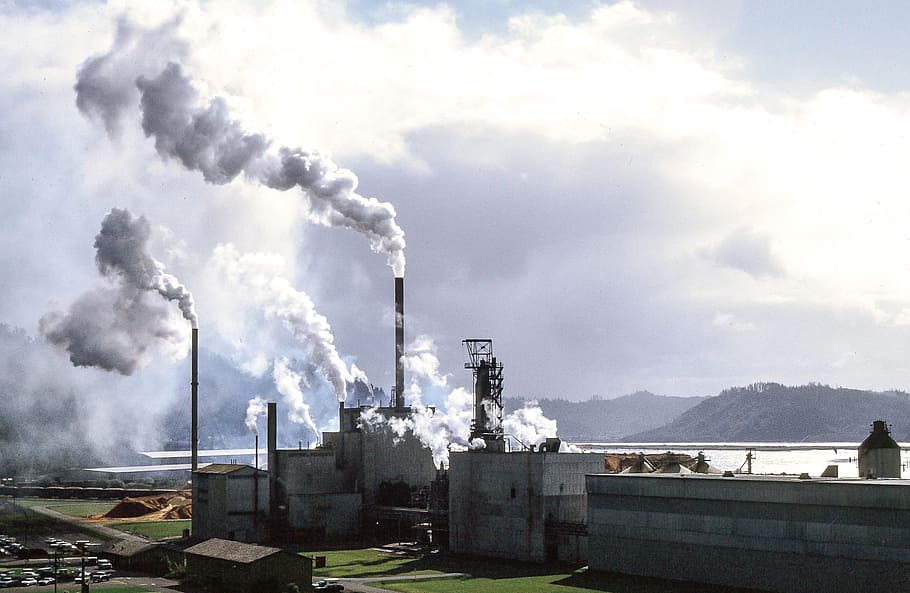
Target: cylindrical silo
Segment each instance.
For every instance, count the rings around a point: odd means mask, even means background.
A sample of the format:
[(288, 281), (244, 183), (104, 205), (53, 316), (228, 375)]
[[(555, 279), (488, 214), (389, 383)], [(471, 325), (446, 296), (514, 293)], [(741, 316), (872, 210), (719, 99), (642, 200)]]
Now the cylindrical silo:
[(900, 446), (891, 438), (890, 433), (884, 420), (874, 420), (872, 427), (872, 432), (862, 443), (858, 449), (858, 473), (860, 477), (869, 478), (901, 478), (901, 470)]

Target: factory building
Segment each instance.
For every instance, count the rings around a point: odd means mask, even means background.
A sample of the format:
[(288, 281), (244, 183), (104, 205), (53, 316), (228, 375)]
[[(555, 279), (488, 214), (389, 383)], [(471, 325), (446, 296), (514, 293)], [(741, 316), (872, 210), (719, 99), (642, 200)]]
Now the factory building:
[[(364, 534), (365, 529), (392, 532), (419, 540), (449, 543), (455, 552), (541, 562), (550, 559), (576, 561), (586, 558), (585, 520), (586, 512), (585, 474), (604, 471), (602, 454), (559, 453), (560, 441), (552, 437), (536, 451), (531, 443), (520, 452), (508, 452), (502, 426), (502, 366), (493, 355), (491, 339), (463, 340), (474, 379), (474, 416), (468, 440), (475, 445), (471, 451), (451, 454), (449, 472), (436, 470), (431, 451), (410, 431), (391, 431), (386, 426), (408, 419), (412, 411), (404, 401), (403, 346), (403, 280), (395, 278), (396, 329), (395, 334), (396, 385), (388, 407), (367, 408), (339, 406), (339, 431), (323, 433), (323, 443), (315, 449), (278, 449), (277, 406), (273, 401), (267, 405), (268, 472), (231, 464), (213, 464), (193, 472), (193, 536), (232, 540), (314, 542), (348, 539)], [(360, 421), (365, 411), (381, 419), (380, 428)]]
[[(409, 432), (399, 437), (389, 431), (361, 427), (359, 420), (363, 408), (344, 408), (340, 409), (341, 431), (323, 433), (323, 445), (316, 449), (270, 449), (269, 456), (275, 490), (274, 511), (287, 535), (306, 540), (336, 539), (359, 535), (363, 524), (375, 525), (375, 508), (385, 506), (426, 508), (430, 486), (437, 475), (431, 451)], [(405, 418), (410, 412), (410, 408), (380, 407), (374, 411), (386, 418)]]
[(449, 485), (449, 547), (456, 553), (538, 562), (549, 560), (578, 561), (586, 558), (586, 507), (585, 474), (603, 472), (603, 454), (559, 453), (561, 444), (558, 438), (548, 438), (536, 452), (533, 445), (524, 451), (506, 452), (502, 422), (502, 366), (493, 355), (491, 340), (464, 340), (468, 356), (466, 367), (474, 372), (474, 416), (470, 438), (473, 443), (484, 443), (472, 450), (450, 454)]
[(216, 538), (252, 542), (259, 541), (264, 537), (268, 522), (269, 498), (269, 484), (268, 473), (246, 465), (228, 464), (211, 464), (193, 473), (193, 501), (192, 532), (195, 537), (206, 538)]
[(559, 453), (557, 443), (552, 451), (543, 446), (541, 451), (493, 452), (481, 450), (452, 453), (449, 474), (449, 543), (451, 551), (465, 554), (537, 562), (552, 560), (575, 562), (587, 559), (585, 474), (603, 472), (603, 456), (599, 453)]
[(591, 569), (793, 593), (862, 591), (869, 593), (910, 590), (910, 500), (906, 480), (815, 479), (775, 476), (725, 476), (696, 474), (631, 474), (587, 475), (589, 565)]
[(186, 549), (187, 576), (192, 582), (201, 584), (212, 592), (247, 593), (275, 593), (286, 590), (292, 582), (302, 589), (309, 587), (312, 577), (312, 560), (308, 558), (281, 549), (213, 538)]

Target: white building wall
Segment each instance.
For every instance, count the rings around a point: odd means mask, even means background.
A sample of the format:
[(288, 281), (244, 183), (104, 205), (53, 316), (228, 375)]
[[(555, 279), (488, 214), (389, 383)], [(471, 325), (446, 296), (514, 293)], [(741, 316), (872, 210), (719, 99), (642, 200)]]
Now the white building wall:
[(589, 566), (593, 569), (792, 593), (863, 591), (867, 593), (910, 590), (910, 483), (902, 480), (843, 480), (687, 475), (624, 474), (587, 476)]
[(539, 453), (524, 452), (498, 453), (469, 451), (451, 454), (449, 476), (450, 548), (457, 553), (540, 562), (549, 559), (579, 560), (584, 554), (585, 545), (583, 536), (576, 534), (547, 534), (547, 524), (565, 529), (569, 523), (582, 524), (586, 521), (584, 475), (604, 468), (601, 454)]

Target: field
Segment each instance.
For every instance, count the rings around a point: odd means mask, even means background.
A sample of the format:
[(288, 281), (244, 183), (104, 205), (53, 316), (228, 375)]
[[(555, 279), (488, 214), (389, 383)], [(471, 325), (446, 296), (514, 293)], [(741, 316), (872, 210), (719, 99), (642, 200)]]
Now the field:
[[(105, 514), (117, 505), (120, 501), (93, 500), (89, 499), (63, 499), (17, 498), (14, 506), (8, 500), (9, 509), (16, 509), (19, 517), (30, 517), (32, 521), (45, 522), (51, 520), (32, 511), (34, 507), (41, 506), (68, 516), (78, 518), (85, 518), (93, 523), (134, 534), (154, 540), (181, 536), (184, 529), (191, 528), (191, 520), (144, 520), (140, 517), (130, 518), (129, 520), (100, 518), (90, 519)], [(36, 533), (51, 533), (47, 529)], [(0, 526), (4, 525), (0, 519)]]
[[(564, 565), (538, 565), (492, 560), (435, 555), (420, 557), (396, 555), (373, 549), (348, 550), (304, 553), (308, 556), (326, 556), (326, 568), (314, 569), (314, 578), (334, 577), (343, 578), (376, 578), (371, 584), (402, 593), (523, 593), (531, 591), (541, 593), (748, 593), (744, 590), (608, 573), (589, 573), (586, 569)], [(434, 574), (463, 572), (465, 576), (417, 579), (413, 580), (386, 580), (382, 577), (430, 576)]]
[(27, 508), (32, 508), (35, 506), (42, 506), (65, 515), (75, 517), (87, 517), (97, 515), (101, 515), (107, 512), (116, 505), (118, 501), (84, 500), (73, 500), (26, 498), (21, 498), (16, 501), (17, 505)]
[(312, 552), (303, 553), (307, 556), (326, 556), (326, 568), (314, 568), (314, 577), (360, 578), (365, 577), (395, 575), (415, 575), (439, 573), (443, 571), (425, 566), (423, 560), (410, 556), (399, 555), (382, 552), (374, 549), (345, 550)]

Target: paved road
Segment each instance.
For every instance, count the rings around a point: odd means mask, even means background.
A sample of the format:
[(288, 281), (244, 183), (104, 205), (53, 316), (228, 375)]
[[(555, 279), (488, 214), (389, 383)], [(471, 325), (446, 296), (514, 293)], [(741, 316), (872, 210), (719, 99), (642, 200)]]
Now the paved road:
[(84, 520), (80, 518), (69, 516), (47, 508), (43, 506), (32, 506), (31, 510), (44, 515), (79, 527), (86, 530), (94, 532), (106, 539), (122, 539), (145, 542), (148, 540), (138, 536)]

